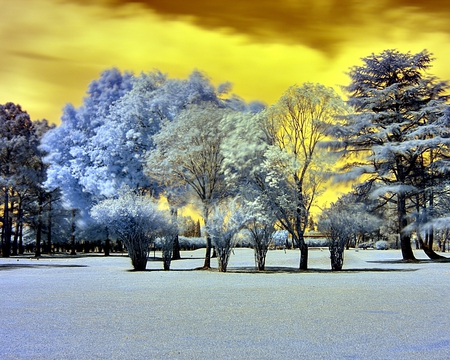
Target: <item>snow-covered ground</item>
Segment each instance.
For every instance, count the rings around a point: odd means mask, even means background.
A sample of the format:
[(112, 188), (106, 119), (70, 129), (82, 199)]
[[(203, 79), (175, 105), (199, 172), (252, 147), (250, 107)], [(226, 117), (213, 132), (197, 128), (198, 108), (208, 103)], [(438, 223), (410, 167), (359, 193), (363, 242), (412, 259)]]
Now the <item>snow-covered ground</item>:
[[(132, 272), (130, 259), (120, 256), (91, 256), (71, 258), (59, 257), (35, 259), (20, 258), (0, 259), (0, 359), (270, 359), (450, 359), (450, 263), (400, 263), (400, 251), (352, 250), (345, 252), (344, 271), (339, 273), (327, 271), (330, 267), (328, 250), (310, 249), (309, 272), (298, 272), (299, 251), (270, 251), (267, 258), (268, 272), (251, 271), (254, 263), (252, 249), (236, 249), (230, 260), (228, 273), (191, 270), (202, 265), (204, 250), (182, 252), (183, 259), (172, 263), (172, 271), (164, 272), (160, 261), (149, 261), (146, 272)], [(416, 252), (418, 258), (426, 259), (422, 252)]]

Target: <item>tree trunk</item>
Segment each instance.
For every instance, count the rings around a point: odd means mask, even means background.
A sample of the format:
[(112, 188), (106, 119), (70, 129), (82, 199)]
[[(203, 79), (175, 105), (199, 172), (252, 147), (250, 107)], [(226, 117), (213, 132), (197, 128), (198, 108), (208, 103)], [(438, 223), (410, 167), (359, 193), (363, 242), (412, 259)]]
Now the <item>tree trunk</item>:
[(131, 259), (132, 261), (132, 265), (135, 271), (146, 271), (147, 259), (148, 261), (147, 256), (135, 256)]
[(38, 199), (38, 212), (37, 217), (36, 238), (36, 242), (35, 257), (40, 257), (41, 255), (41, 245), (42, 225), (42, 206), (43, 200), (41, 194), (39, 194)]
[(300, 256), (300, 260), (299, 269), (302, 270), (307, 270), (308, 268), (308, 246), (303, 240), (303, 242), (299, 244)]
[(179, 239), (179, 235), (176, 235), (175, 238), (173, 246), (172, 256), (172, 260), (177, 260), (181, 259), (180, 248)]
[(168, 254), (163, 254), (163, 268), (165, 271), (169, 271), (170, 269), (171, 259), (171, 255), (169, 251)]
[(438, 254), (431, 249), (428, 245), (424, 243), (420, 236), (418, 238), (421, 246), (425, 253), (430, 259), (435, 260), (443, 259), (447, 259), (447, 258)]
[(16, 247), (15, 251), (19, 253), (19, 254), (23, 254), (22, 233), (21, 235), (23, 220), (23, 216), (22, 201), (20, 197), (19, 200), (18, 205), (17, 216), (16, 227), (14, 237), (14, 243)]
[[(40, 220), (38, 220), (38, 222), (36, 230), (36, 244), (35, 253), (35, 257), (40, 257), (41, 255), (41, 242), (42, 226)], [(38, 216), (39, 218), (39, 215)]]
[(76, 243), (75, 234), (76, 227), (75, 224), (75, 211), (73, 208), (72, 212), (71, 227), (71, 250), (70, 255), (76, 255), (76, 246), (75, 241)]
[(211, 267), (211, 251), (212, 243), (211, 238), (207, 229), (209, 213), (209, 209), (206, 205), (204, 211), (205, 211), (204, 220), (205, 227), (206, 245), (205, 258), (204, 262), (203, 269), (210, 269)]
[(221, 250), (217, 250), (218, 266), (218, 271), (221, 272), (226, 272), (227, 270), (228, 261), (229, 257), (229, 251), (225, 249), (219, 249)]
[(110, 245), (109, 232), (107, 227), (106, 229), (106, 238), (105, 243), (104, 254), (105, 256), (109, 256), (110, 254)]
[(5, 198), (4, 209), (3, 223), (2, 242), (2, 257), (6, 258), (10, 257), (11, 237), (11, 229), (9, 223), (9, 190), (7, 187), (5, 190), (5, 195), (4, 200)]
[(343, 266), (343, 256), (344, 248), (340, 249), (339, 246), (333, 245), (329, 248), (330, 253), (331, 267), (332, 272), (333, 271), (341, 271)]
[(23, 214), (23, 209), (22, 211), (21, 220), (19, 224), (19, 254), (22, 255), (24, 254), (24, 249), (25, 251), (23, 244), (23, 218), (22, 220)]
[(50, 199), (49, 206), (47, 222), (47, 228), (48, 232), (47, 237), (47, 250), (48, 254), (52, 254), (52, 217), (51, 213), (52, 209), (52, 203)]
[[(13, 256), (17, 256), (18, 245), (17, 228), (18, 230), (19, 213), (16, 218), (16, 229), (14, 232), (14, 234), (12, 244), (12, 249), (11, 255)], [(11, 203), (11, 211), (14, 212), (15, 203), (13, 200)], [(12, 235), (13, 222), (11, 218), (11, 224), (10, 222), (11, 229), (11, 233)], [(14, 196), (14, 192), (13, 191), (12, 196)]]
[[(174, 239), (172, 253), (172, 260), (177, 260), (181, 259), (180, 251), (179, 238), (178, 230), (178, 226), (176, 224), (177, 228), (177, 233)], [(171, 211), (171, 215), (174, 220), (175, 224), (177, 223), (178, 213), (177, 209), (176, 208), (172, 208)]]
[(211, 267), (211, 247), (212, 249), (211, 239), (208, 233), (206, 235), (206, 247), (205, 258), (203, 268), (206, 269), (210, 269)]
[(256, 252), (256, 257), (257, 261), (258, 271), (264, 271), (265, 269), (265, 263), (267, 251), (266, 249), (257, 249)]
[(404, 230), (407, 226), (406, 198), (405, 194), (399, 193), (397, 196), (398, 200), (397, 203), (398, 225), (400, 237), (400, 242), (403, 259), (405, 261), (416, 261), (412, 248), (410, 235), (405, 232)]

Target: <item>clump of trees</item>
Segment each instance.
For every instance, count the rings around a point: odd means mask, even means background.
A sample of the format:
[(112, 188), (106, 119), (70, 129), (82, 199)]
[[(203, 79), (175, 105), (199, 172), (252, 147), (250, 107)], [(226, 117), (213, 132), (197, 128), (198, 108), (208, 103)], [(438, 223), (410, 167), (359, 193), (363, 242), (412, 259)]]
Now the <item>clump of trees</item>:
[(39, 246), (36, 256), (40, 256), (40, 246), (45, 219), (44, 213), (46, 209), (50, 207), (52, 202), (52, 193), (45, 190), (42, 185), (46, 178), (46, 167), (43, 161), (44, 152), (38, 147), (43, 135), (52, 128), (46, 120), (38, 121), (32, 121), (27, 113), (20, 106), (10, 102), (0, 106), (0, 187), (2, 194), (2, 209), (1, 220), (2, 224), (1, 249), (3, 258), (12, 255), (22, 254), (24, 250), (23, 238), (24, 224), (32, 227), (36, 234), (36, 241)]
[[(231, 85), (227, 83), (214, 87), (204, 73), (195, 70), (187, 79), (171, 79), (158, 71), (137, 75), (110, 68), (90, 84), (82, 106), (76, 108), (69, 103), (64, 109), (60, 127), (51, 127), (44, 121), (32, 121), (20, 106), (9, 103), (0, 107), (0, 184), (2, 191), (2, 253), (4, 257), (21, 251), (22, 228), (30, 229), (35, 236), (36, 256), (40, 255), (42, 234), (47, 234), (47, 247), (51, 248), (51, 236), (69, 238), (74, 255), (77, 238), (102, 240), (109, 247), (110, 235), (126, 245), (135, 269), (144, 270), (149, 246), (157, 236), (163, 250), (164, 268), (169, 270), (171, 258), (180, 258), (178, 235), (182, 232), (200, 235), (199, 222), (189, 226), (179, 225), (178, 210), (190, 202), (200, 209), (206, 246), (204, 268), (210, 268), (213, 247), (218, 256), (220, 270), (224, 271), (238, 232), (245, 224), (246, 233), (254, 247), (257, 267), (263, 271), (268, 247), (282, 231), (300, 251), (299, 270), (308, 269), (308, 247), (304, 235), (310, 223), (311, 211), (333, 173), (335, 181), (354, 182), (354, 190), (324, 211), (319, 222), (320, 229), (329, 239), (333, 270), (342, 269), (344, 248), (356, 244), (358, 238), (383, 232), (398, 232), (404, 261), (415, 260), (410, 238), (413, 233), (431, 258), (439, 257), (432, 249), (436, 235), (447, 235), (448, 203), (448, 162), (450, 110), (447, 104), (448, 84), (427, 74), (433, 58), (427, 51), (414, 54), (388, 50), (362, 59), (363, 64), (349, 69), (350, 83), (345, 89), (349, 98), (346, 103), (331, 89), (319, 84), (307, 83), (290, 87), (275, 104), (268, 107), (260, 102), (247, 102), (230, 93)], [(155, 209), (155, 201), (162, 196), (168, 200), (169, 216)], [(236, 221), (238, 210), (226, 206), (238, 198), (240, 210), (246, 209), (246, 221)], [(337, 159), (343, 166), (336, 172)]]

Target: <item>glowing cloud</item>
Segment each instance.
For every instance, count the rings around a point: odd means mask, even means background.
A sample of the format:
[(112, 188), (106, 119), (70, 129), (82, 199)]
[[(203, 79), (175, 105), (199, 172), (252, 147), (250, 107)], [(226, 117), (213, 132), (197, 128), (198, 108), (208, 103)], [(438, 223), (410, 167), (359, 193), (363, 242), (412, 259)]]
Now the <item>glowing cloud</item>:
[(345, 73), (349, 67), (358, 64), (361, 57), (389, 48), (417, 52), (425, 48), (434, 53), (437, 59), (432, 72), (443, 79), (450, 79), (450, 71), (447, 66), (450, 26), (447, 20), (450, 14), (450, 3), (433, 0), (382, 0), (374, 2), (331, 0), (230, 1), (134, 0), (125, 1), (111, 0), (15, 0), (3, 4), (0, 26), (0, 83), (0, 102), (14, 101), (30, 112), (32, 118), (45, 118), (58, 123), (62, 108), (67, 101), (79, 105), (90, 80), (98, 77), (102, 70), (115, 66), (123, 70), (148, 71), (157, 68), (173, 77), (184, 77), (195, 68), (205, 71), (217, 83), (228, 81), (234, 82), (234, 92), (248, 100), (260, 99), (273, 104), (290, 85), (310, 81), (332, 86), (348, 84)]

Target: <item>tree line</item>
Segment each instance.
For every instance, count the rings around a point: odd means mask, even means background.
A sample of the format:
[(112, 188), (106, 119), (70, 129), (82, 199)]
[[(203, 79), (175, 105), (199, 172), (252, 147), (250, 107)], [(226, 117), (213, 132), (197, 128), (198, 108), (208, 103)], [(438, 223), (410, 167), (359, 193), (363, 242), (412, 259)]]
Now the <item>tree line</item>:
[[(412, 235), (431, 258), (441, 258), (432, 248), (438, 243), (445, 246), (447, 231), (449, 115), (447, 83), (427, 74), (433, 58), (426, 50), (416, 54), (386, 50), (362, 59), (363, 65), (350, 68), (350, 85), (343, 88), (347, 96), (346, 102), (331, 88), (311, 83), (291, 86), (271, 107), (259, 101), (247, 102), (231, 92), (230, 83), (213, 86), (205, 74), (195, 70), (187, 79), (172, 79), (158, 71), (136, 75), (116, 69), (106, 70), (90, 84), (82, 106), (65, 105), (59, 127), (51, 126), (45, 121), (33, 121), (20, 106), (10, 103), (0, 106), (1, 146), (1, 185), (3, 194), (2, 235), (2, 256), (11, 256), (23, 251), (23, 237), (34, 238), (36, 256), (40, 256), (42, 236), (45, 232), (47, 249), (58, 239), (69, 239), (73, 255), (77, 239), (103, 241), (107, 250), (112, 239), (124, 244), (136, 270), (145, 270), (150, 244), (159, 243), (163, 251), (164, 269), (170, 269), (170, 260), (179, 258), (178, 234), (183, 231), (178, 213), (186, 204), (194, 204), (201, 214), (206, 245), (204, 268), (210, 268), (212, 251), (216, 252), (220, 271), (226, 271), (229, 256), (237, 241), (244, 235), (253, 246), (259, 270), (263, 270), (268, 247), (281, 229), (299, 250), (299, 270), (308, 269), (308, 246), (304, 235), (311, 222), (311, 212), (324, 190), (335, 182), (352, 182), (352, 190), (324, 209), (318, 217), (318, 228), (328, 239), (333, 271), (342, 269), (344, 248), (360, 238), (388, 238), (395, 233), (404, 260), (415, 261), (411, 243)], [(169, 210), (161, 210), (158, 201), (163, 196), (167, 201)]]

